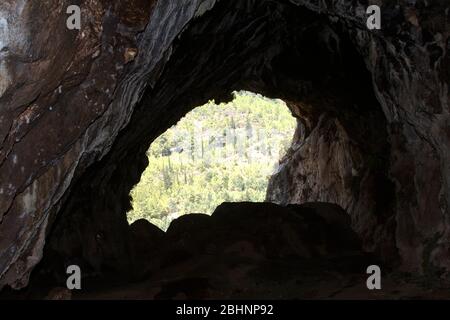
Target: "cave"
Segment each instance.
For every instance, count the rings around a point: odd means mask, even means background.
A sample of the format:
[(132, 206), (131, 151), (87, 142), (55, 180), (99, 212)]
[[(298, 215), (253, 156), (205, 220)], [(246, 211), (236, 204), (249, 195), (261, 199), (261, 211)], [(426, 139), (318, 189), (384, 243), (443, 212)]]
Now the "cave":
[[(186, 298), (294, 298), (371, 297), (365, 288), (366, 267), (377, 264), (388, 274), (402, 274), (406, 279), (421, 278), (433, 283), (447, 281), (450, 269), (449, 210), (450, 198), (450, 115), (448, 83), (450, 78), (450, 21), (447, 1), (416, 1), (208, 0), (170, 1), (121, 0), (112, 4), (102, 0), (72, 1), (81, 7), (81, 30), (65, 29), (67, 0), (17, 2), (10, 0), (0, 3), (0, 17), (10, 17), (0, 31), (0, 223), (0, 287), (6, 297), (22, 294), (43, 297), (54, 288), (65, 287), (67, 265), (79, 265), (90, 289), (80, 297), (99, 297), (94, 288), (106, 290), (109, 286), (171, 278), (171, 282), (144, 297), (157, 299)], [(284, 101), (298, 122), (294, 140), (277, 173), (270, 180), (265, 203), (223, 203), (210, 218), (194, 214), (175, 221), (164, 234), (145, 221), (129, 226), (126, 215), (130, 208), (130, 191), (138, 182), (148, 163), (146, 153), (153, 141), (195, 107), (210, 101), (227, 102), (241, 89)], [(219, 273), (224, 267), (235, 283), (229, 288), (205, 271), (189, 274), (186, 260), (203, 271), (202, 258), (211, 253), (226, 259), (211, 268)], [(239, 287), (241, 280), (232, 267), (243, 262), (237, 258), (250, 259), (259, 266), (245, 280), (256, 278), (248, 292)], [(382, 5), (382, 30), (368, 30), (365, 9), (371, 1)], [(335, 280), (331, 273), (354, 279), (357, 293), (340, 292), (350, 284)], [(329, 284), (312, 297), (306, 289)], [(410, 295), (394, 286), (396, 295)], [(141, 297), (139, 289), (127, 297)], [(289, 279), (292, 269), (301, 270)], [(417, 287), (416, 296), (427, 290)]]

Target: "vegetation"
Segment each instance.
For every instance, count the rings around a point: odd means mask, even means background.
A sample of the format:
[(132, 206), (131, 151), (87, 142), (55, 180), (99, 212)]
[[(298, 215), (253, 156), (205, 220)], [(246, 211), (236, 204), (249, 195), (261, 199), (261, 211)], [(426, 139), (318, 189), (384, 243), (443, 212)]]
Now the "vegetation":
[(172, 220), (184, 214), (193, 213), (212, 213), (217, 206), (226, 201), (264, 201), (269, 177), (276, 170), (280, 157), (285, 153), (291, 142), (296, 123), (285, 103), (280, 100), (273, 100), (248, 92), (235, 93), (235, 98), (231, 103), (217, 105), (212, 102), (193, 110), (175, 126), (168, 130), (153, 142), (148, 152), (149, 166), (143, 174), (140, 183), (132, 190), (133, 210), (128, 215), (130, 223), (141, 218), (145, 218), (165, 231)]

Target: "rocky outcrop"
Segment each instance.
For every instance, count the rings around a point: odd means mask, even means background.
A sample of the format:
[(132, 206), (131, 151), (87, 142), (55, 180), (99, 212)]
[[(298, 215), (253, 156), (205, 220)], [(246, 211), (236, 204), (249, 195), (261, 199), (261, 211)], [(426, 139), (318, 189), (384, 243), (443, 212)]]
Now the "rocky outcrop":
[[(313, 203), (301, 206), (295, 205), (283, 207), (274, 204), (242, 203), (224, 203), (210, 216), (197, 214), (184, 216), (172, 222), (158, 251), (153, 254), (148, 271), (150, 283), (165, 279), (156, 289), (152, 298), (163, 299), (186, 298), (190, 299), (219, 298), (259, 298), (271, 296), (281, 298), (297, 298), (313, 287), (313, 279), (330, 280), (332, 272), (347, 274), (357, 274), (376, 260), (362, 252), (360, 242), (356, 234), (350, 227), (350, 219), (344, 210), (335, 205), (323, 203)], [(292, 291), (279, 289), (283, 286), (292, 287)], [(280, 270), (284, 275), (280, 279)]]
[[(301, 205), (280, 206), (272, 203), (223, 203), (212, 215), (196, 214), (185, 215), (172, 222), (166, 234), (145, 220), (136, 221), (130, 227), (130, 241), (133, 259), (133, 282), (127, 277), (120, 277), (115, 273), (105, 276), (84, 275), (82, 282), (83, 290), (71, 291), (64, 287), (66, 278), (55, 278), (54, 270), (46, 270), (44, 266), (48, 260), (49, 254), (33, 273), (30, 284), (26, 290), (1, 292), (0, 299), (49, 299), (53, 300), (102, 299), (176, 299), (333, 299), (352, 298), (363, 299), (448, 298), (449, 281), (393, 272), (373, 255), (363, 252), (360, 239), (352, 229), (350, 216), (339, 206), (328, 203), (308, 203)], [(382, 282), (383, 290), (366, 290), (367, 267), (374, 264), (379, 265), (383, 269)]]
[[(129, 270), (132, 259), (126, 213), (129, 208), (128, 193), (146, 166), (145, 152), (151, 142), (192, 108), (212, 98), (225, 101), (233, 90), (245, 89), (284, 99), (299, 120), (299, 138), (278, 176), (272, 182), (269, 198), (284, 203), (325, 199), (340, 204), (348, 210), (357, 231), (364, 234), (365, 245), (387, 257), (399, 255), (399, 261), (411, 271), (440, 273), (450, 270), (449, 239), (450, 169), (449, 162), (450, 129), (449, 102), (449, 13), (447, 1), (377, 1), (383, 9), (383, 30), (370, 32), (366, 27), (365, 1), (316, 1), (304, 0), (278, 1), (224, 0), (153, 1), (53, 0), (37, 1), (5, 0), (0, 6), (0, 286), (25, 287), (33, 269), (45, 255), (61, 267), (75, 261), (94, 273), (106, 270), (117, 272)], [(82, 8), (82, 31), (65, 28), (67, 7), (75, 2)]]
[[(186, 215), (172, 222), (166, 234), (144, 220), (137, 221), (131, 227), (131, 243), (135, 249), (135, 266), (136, 284), (129, 284), (126, 280), (113, 286), (102, 286), (92, 277), (83, 278), (84, 291), (68, 293), (62, 286), (65, 280), (41, 281), (39, 286), (36, 281), (44, 276), (42, 267), (34, 274), (30, 290), (14, 294), (31, 298), (64, 299), (105, 298), (109, 297), (158, 299), (251, 298), (298, 298), (316, 294), (320, 297), (331, 296), (343, 286), (360, 281), (368, 265), (378, 262), (371, 256), (362, 252), (360, 239), (350, 226), (350, 218), (346, 212), (336, 205), (324, 203), (313, 203), (283, 207), (269, 203), (223, 203), (211, 216), (200, 214)], [(312, 293), (317, 283), (324, 285), (328, 288)], [(108, 278), (108, 282), (117, 282), (117, 279)], [(359, 280), (351, 280), (352, 276)]]
[[(346, 129), (339, 118), (323, 114), (319, 119), (317, 125), (308, 136), (300, 134), (287, 154), (281, 162), (277, 172), (270, 180), (267, 195), (268, 201), (286, 205), (293, 203), (301, 204), (310, 201), (328, 202), (338, 204), (348, 212), (352, 218), (353, 227), (363, 239), (366, 250), (380, 254), (385, 261), (392, 263), (397, 260), (397, 253), (394, 246), (395, 217), (393, 213), (395, 201), (394, 184), (388, 179), (386, 166), (389, 153), (385, 132), (375, 130), (375, 135), (369, 139), (351, 135)], [(360, 121), (369, 126), (368, 122), (355, 116), (352, 121)]]

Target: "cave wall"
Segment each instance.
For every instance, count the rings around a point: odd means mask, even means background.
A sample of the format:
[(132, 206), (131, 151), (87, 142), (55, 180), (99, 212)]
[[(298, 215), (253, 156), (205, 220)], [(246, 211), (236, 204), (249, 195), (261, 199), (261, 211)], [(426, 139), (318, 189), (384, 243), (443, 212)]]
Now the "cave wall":
[[(372, 239), (366, 242), (366, 248), (380, 251), (389, 262), (395, 253), (383, 246), (393, 240), (402, 259), (402, 265), (405, 270), (417, 272), (447, 273), (449, 260), (448, 216), (449, 212), (449, 166), (448, 162), (449, 130), (448, 51), (449, 37), (449, 8), (447, 3), (439, 0), (428, 5), (424, 2), (418, 1), (402, 7), (400, 2), (383, 3), (383, 31), (374, 37), (362, 30), (349, 29), (372, 75), (375, 94), (384, 112), (390, 150), (384, 154), (389, 156), (388, 179), (395, 184), (395, 192), (390, 192), (391, 185), (379, 172), (380, 166), (384, 166), (354, 144), (355, 135), (350, 134), (337, 118), (324, 117), (313, 125), (306, 121), (310, 135), (300, 135), (294, 142), (294, 150), (283, 161), (281, 170), (272, 178), (268, 192), (268, 200), (280, 203), (296, 203), (315, 200), (328, 201), (339, 204), (348, 210), (353, 217), (353, 225), (359, 233)], [(395, 221), (390, 216), (390, 202), (394, 203)], [(379, 195), (373, 198), (373, 187), (379, 191)], [(287, 188), (286, 180), (296, 181)], [(337, 127), (329, 133), (330, 127)]]
[[(394, 185), (387, 175), (387, 167), (389, 152), (389, 146), (383, 138), (387, 135), (381, 130), (373, 130), (380, 135), (376, 137), (384, 144), (376, 146), (377, 140), (371, 140), (359, 141), (350, 134), (339, 118), (323, 113), (311, 133), (307, 136), (300, 134), (287, 155), (283, 158), (277, 171), (270, 179), (267, 194), (267, 201), (285, 205), (296, 203), (315, 202), (326, 202), (338, 204), (350, 214), (353, 228), (362, 238), (365, 249), (370, 252), (376, 252), (387, 265), (395, 265), (398, 261), (398, 253), (395, 246), (395, 230), (396, 224), (394, 212), (395, 200)], [(374, 147), (382, 148), (374, 153)]]
[[(113, 2), (97, 0), (66, 1), (62, 0), (32, 1), (7, 0), (0, 3), (0, 18), (7, 19), (0, 33), (0, 228), (0, 288), (7, 284), (17, 289), (27, 285), (30, 273), (42, 257), (45, 248), (51, 264), (81, 263), (94, 272), (103, 270), (126, 271), (132, 264), (125, 213), (129, 207), (128, 193), (145, 167), (145, 153), (151, 141), (191, 109), (211, 99), (227, 100), (232, 90), (245, 89), (284, 99), (299, 120), (298, 136), (280, 174), (272, 180), (269, 198), (284, 203), (318, 199), (337, 202), (348, 209), (358, 232), (367, 233), (365, 245), (390, 257), (398, 250), (402, 263), (411, 270), (426, 271), (438, 268), (450, 269), (449, 240), (450, 167), (449, 162), (450, 129), (448, 81), (449, 76), (449, 9), (445, 0), (427, 4), (423, 1), (378, 1), (383, 7), (383, 30), (370, 32), (365, 26), (365, 1), (257, 1), (245, 0), (223, 1), (200, 0), (176, 1), (123, 0)], [(82, 31), (70, 31), (65, 28), (65, 10), (69, 4), (79, 4), (82, 9)], [(328, 152), (328, 165), (314, 158)], [(326, 167), (329, 172), (321, 176), (318, 166)], [(291, 190), (285, 193), (286, 181), (290, 181)], [(352, 168), (360, 172), (355, 180)], [(389, 192), (392, 182), (396, 191)]]

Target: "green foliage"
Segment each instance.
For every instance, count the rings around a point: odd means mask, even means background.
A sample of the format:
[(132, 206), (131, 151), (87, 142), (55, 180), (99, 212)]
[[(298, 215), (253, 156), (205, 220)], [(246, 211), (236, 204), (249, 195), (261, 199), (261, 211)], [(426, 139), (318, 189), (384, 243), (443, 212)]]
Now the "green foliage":
[(131, 193), (133, 200), (133, 211), (129, 212), (128, 217), (130, 223), (141, 218), (145, 218), (165, 231), (172, 220), (184, 214), (193, 213), (212, 213), (217, 206), (226, 201), (236, 202), (241, 201), (264, 201), (269, 177), (277, 166), (280, 155), (284, 154), (290, 144), (296, 124), (285, 103), (279, 100), (273, 100), (248, 92), (235, 93), (235, 99), (227, 104), (216, 105), (212, 102), (193, 110), (175, 126), (168, 130), (155, 141), (148, 152), (149, 166), (143, 174), (140, 182)]

